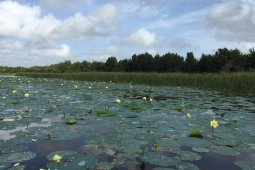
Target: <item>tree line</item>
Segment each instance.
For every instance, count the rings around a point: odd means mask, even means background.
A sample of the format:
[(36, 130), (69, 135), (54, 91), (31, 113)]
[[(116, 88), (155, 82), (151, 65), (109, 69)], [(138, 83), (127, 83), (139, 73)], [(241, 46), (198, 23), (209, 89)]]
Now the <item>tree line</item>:
[(167, 53), (162, 55), (158, 55), (158, 54), (154, 56), (146, 52), (141, 54), (134, 54), (131, 58), (118, 61), (116, 57), (109, 57), (106, 62), (101, 62), (95, 61), (91, 62), (85, 61), (72, 63), (70, 60), (47, 66), (34, 66), (29, 68), (19, 67), (0, 67), (0, 72), (12, 73), (19, 72), (50, 72), (54, 73), (75, 72), (90, 72), (94, 71), (101, 72), (101, 71), (106, 72), (186, 72), (193, 73), (214, 72), (212, 73), (221, 72), (227, 72), (250, 71), (255, 71), (255, 49), (250, 49), (248, 53), (243, 53), (236, 49), (232, 49), (222, 48), (217, 50), (214, 54), (204, 54), (198, 59), (194, 56), (193, 52), (188, 52), (185, 58), (176, 53)]

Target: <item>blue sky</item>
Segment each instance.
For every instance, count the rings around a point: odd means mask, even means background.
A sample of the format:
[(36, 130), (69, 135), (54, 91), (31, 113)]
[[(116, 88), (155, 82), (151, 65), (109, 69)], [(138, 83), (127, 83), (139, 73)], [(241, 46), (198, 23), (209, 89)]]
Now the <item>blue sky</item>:
[(32, 0), (11, 0), (7, 1), (0, 1), (0, 65), (13, 66), (24, 66), (47, 65), (70, 59), (72, 62), (85, 60), (90, 61), (104, 61), (110, 56), (115, 56), (118, 60), (131, 57), (135, 53), (139, 53), (148, 52), (152, 54), (163, 54), (167, 52), (171, 52), (178, 53), (185, 57), (187, 52), (192, 51), (198, 59), (202, 53), (212, 53), (219, 48), (238, 48), (244, 52), (255, 46), (255, 0), (249, 0), (144, 0)]

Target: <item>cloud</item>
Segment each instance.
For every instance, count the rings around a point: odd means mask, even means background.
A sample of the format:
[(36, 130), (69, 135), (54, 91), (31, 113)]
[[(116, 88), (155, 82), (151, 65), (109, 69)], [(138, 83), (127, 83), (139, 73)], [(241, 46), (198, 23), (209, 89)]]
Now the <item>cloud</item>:
[(144, 28), (140, 28), (140, 29), (128, 36), (124, 37), (123, 41), (131, 45), (144, 47), (148, 48), (149, 47), (153, 47), (157, 44), (156, 41), (156, 34), (152, 32), (151, 32)]
[(217, 40), (224, 41), (248, 42), (255, 42), (255, 37), (254, 39), (255, 31), (255, 5), (248, 2), (242, 1), (227, 1), (222, 3), (214, 5), (214, 6), (210, 8), (206, 16), (206, 21), (207, 27), (214, 30), (215, 36)]
[(17, 38), (28, 39), (36, 39), (40, 38), (49, 39), (84, 39), (90, 37), (106, 36), (110, 34), (115, 29), (116, 25), (116, 17), (117, 11), (114, 5), (110, 4), (103, 5), (87, 16), (85, 16), (81, 13), (76, 13), (75, 15), (65, 19), (61, 20), (56, 19), (53, 15), (49, 14), (43, 16), (40, 6), (31, 6), (19, 4), (18, 2), (12, 1), (4, 1), (0, 3), (0, 21), (1, 25), (0, 30), (0, 36), (8, 37), (9, 36)]
[(55, 43), (51, 41), (45, 41), (43, 42), (39, 42), (31, 43), (31, 42), (26, 44), (26, 48), (29, 52), (29, 55), (35, 57), (49, 57), (47, 56), (56, 57), (68, 57), (70, 54), (70, 48), (68, 45), (64, 44), (60, 44), (60, 45)]
[(85, 3), (90, 4), (91, 2), (91, 0), (41, 0), (40, 3), (43, 4), (41, 5), (51, 9), (56, 9), (63, 8), (71, 6), (78, 5), (82, 3)]

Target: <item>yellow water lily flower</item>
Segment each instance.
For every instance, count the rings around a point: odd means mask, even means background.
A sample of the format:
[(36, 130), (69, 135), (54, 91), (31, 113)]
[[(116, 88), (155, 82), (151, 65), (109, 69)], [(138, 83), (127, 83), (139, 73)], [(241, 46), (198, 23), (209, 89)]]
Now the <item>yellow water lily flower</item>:
[(52, 159), (54, 161), (58, 163), (61, 161), (62, 157), (63, 156), (58, 155), (54, 155)]
[(141, 98), (144, 100), (147, 100), (147, 98), (145, 97)]
[(14, 95), (17, 91), (18, 90), (13, 90), (12, 92)]
[(186, 117), (191, 118), (191, 114), (188, 112), (186, 115)]
[(215, 119), (211, 121), (210, 124), (213, 128), (217, 128), (218, 126), (218, 121), (216, 121)]
[(31, 95), (29, 93), (25, 93), (24, 95), (25, 97), (29, 97)]
[(115, 102), (119, 104), (121, 103), (121, 100), (120, 99), (116, 99)]
[(79, 88), (78, 85), (74, 85), (74, 88), (77, 89)]

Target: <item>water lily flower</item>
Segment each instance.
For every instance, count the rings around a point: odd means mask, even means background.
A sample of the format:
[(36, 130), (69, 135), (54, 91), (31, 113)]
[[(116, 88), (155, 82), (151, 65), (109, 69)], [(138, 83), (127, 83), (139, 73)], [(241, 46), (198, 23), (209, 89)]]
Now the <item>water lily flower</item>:
[(6, 96), (1, 97), (4, 99), (6, 99)]
[(12, 92), (14, 95), (17, 91), (18, 90), (13, 90)]
[(90, 86), (87, 88), (92, 89), (92, 87)]
[(148, 99), (145, 97), (141, 98), (146, 101)]
[(29, 97), (31, 95), (29, 93), (25, 93), (24, 95), (25, 97)]
[(149, 100), (152, 102), (152, 99)]
[(211, 127), (216, 128), (218, 127), (218, 123), (215, 119), (210, 122)]
[(187, 118), (191, 118), (191, 114), (188, 112), (186, 115)]
[(79, 88), (78, 85), (74, 85), (74, 88), (77, 89)]
[(119, 104), (121, 103), (121, 100), (120, 99), (116, 99), (115, 102)]
[(57, 163), (61, 163), (60, 162), (62, 158), (62, 156), (58, 155), (54, 155), (52, 159), (54, 161)]

